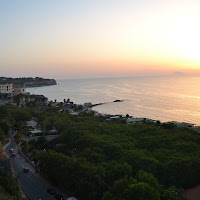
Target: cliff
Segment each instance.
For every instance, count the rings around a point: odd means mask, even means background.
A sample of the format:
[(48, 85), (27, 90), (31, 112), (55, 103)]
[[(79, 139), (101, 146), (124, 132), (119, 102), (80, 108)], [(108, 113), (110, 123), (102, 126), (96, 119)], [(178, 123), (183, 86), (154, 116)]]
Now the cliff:
[(46, 79), (38, 77), (32, 78), (33, 77), (24, 78), (26, 77), (18, 78), (14, 78), (0, 77), (0, 84), (5, 83), (12, 83), (14, 87), (27, 87), (25, 88), (32, 87), (37, 87), (46, 86), (55, 85), (57, 84), (55, 80), (53, 79)]

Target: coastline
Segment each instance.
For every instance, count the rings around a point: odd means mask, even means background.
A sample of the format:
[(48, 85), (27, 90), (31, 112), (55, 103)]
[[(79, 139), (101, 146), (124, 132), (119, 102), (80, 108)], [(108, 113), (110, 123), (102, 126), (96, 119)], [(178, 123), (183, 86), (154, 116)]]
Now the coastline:
[[(105, 104), (92, 108), (100, 113), (113, 114), (121, 114), (125, 115), (128, 114), (137, 117), (142, 117), (160, 120), (161, 122), (176, 121), (199, 124), (200, 118), (199, 89), (193, 86), (199, 84), (200, 80), (195, 77), (183, 77), (176, 79), (171, 77), (157, 78), (151, 78), (153, 77), (144, 80), (140, 78), (134, 79), (135, 78), (123, 79), (105, 79), (66, 80), (57, 80), (58, 85), (50, 87), (40, 87), (27, 89), (27, 91), (33, 94), (42, 94), (52, 101), (56, 100), (61, 102), (65, 99), (70, 99), (78, 104), (82, 104), (86, 102), (91, 102), (94, 104), (114, 101), (116, 99), (126, 99), (126, 101), (119, 103), (118, 102), (114, 103)], [(185, 88), (179, 87), (182, 82), (186, 84)]]
[(12, 85), (17, 88), (17, 87), (22, 88), (22, 87), (24, 88), (39, 87), (44, 86), (48, 86), (57, 85), (57, 83), (55, 79), (47, 79), (39, 77), (34, 77), (36, 78), (31, 77), (25, 78), (26, 77), (20, 78), (3, 77), (0, 77), (0, 84), (10, 83), (14, 84)]

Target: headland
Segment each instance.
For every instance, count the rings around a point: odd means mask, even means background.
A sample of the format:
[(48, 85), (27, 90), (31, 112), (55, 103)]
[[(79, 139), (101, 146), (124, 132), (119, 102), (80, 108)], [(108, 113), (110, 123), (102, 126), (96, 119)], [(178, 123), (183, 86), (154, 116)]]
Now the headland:
[(17, 78), (5, 77), (0, 77), (0, 84), (8, 83), (12, 83), (14, 87), (21, 87), (19, 88), (23, 87), (27, 88), (34, 87), (39, 87), (46, 86), (57, 85), (56, 80), (54, 79), (46, 79), (39, 77), (34, 77), (36, 78), (30, 77), (26, 77), (28, 78), (24, 77)]

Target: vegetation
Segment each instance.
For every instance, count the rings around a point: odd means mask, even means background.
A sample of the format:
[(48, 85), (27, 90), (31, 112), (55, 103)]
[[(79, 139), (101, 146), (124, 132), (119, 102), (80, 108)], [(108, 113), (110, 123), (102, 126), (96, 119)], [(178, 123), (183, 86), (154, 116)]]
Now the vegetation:
[[(83, 113), (77, 117), (66, 113), (62, 114), (58, 113), (59, 108), (50, 107), (22, 109), (9, 105), (0, 107), (0, 115), (4, 115), (4, 122), (0, 123), (1, 133), (5, 138), (7, 134), (4, 127), (14, 126), (19, 131), (15, 138), (16, 142), (21, 143), (21, 147), (24, 152), (31, 152), (32, 158), (46, 177), (54, 184), (71, 193), (79, 199), (98, 200), (130, 200), (134, 199), (139, 200), (174, 200), (183, 199), (183, 189), (193, 187), (200, 183), (200, 137), (199, 133), (193, 130), (184, 128), (177, 128), (174, 124), (157, 122), (154, 124), (148, 124), (144, 120), (144, 124), (126, 125), (124, 120), (105, 120), (102, 116), (95, 117), (93, 112), (89, 114)], [(26, 134), (24, 121), (34, 117), (40, 125), (44, 135), (49, 130), (55, 127), (58, 131), (59, 136), (55, 139), (48, 142), (44, 137), (40, 137), (37, 141), (25, 142), (21, 142), (21, 136)], [(40, 151), (47, 148), (48, 152)]]
[(20, 198), (20, 188), (18, 184), (16, 179), (12, 178), (10, 174), (6, 171), (4, 170), (0, 170), (0, 199), (5, 200), (19, 200)]

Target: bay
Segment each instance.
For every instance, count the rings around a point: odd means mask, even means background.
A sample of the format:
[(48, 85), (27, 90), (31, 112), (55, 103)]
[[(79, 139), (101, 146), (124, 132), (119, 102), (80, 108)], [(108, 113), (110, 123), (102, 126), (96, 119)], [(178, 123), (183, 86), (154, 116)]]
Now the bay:
[[(188, 122), (193, 123), (200, 124), (200, 76), (185, 76), (180, 76), (143, 77), (115, 78), (82, 79), (57, 80), (58, 85), (52, 86), (33, 88), (27, 88), (27, 92), (34, 94), (41, 94), (47, 97), (51, 100), (63, 101), (63, 100), (68, 98), (76, 104), (82, 104), (86, 102), (91, 102), (94, 104), (107, 102), (106, 104), (94, 107), (99, 113), (130, 115), (137, 117), (143, 117), (163, 121), (161, 122), (172, 121)], [(126, 101), (113, 103), (115, 99), (125, 100)]]

